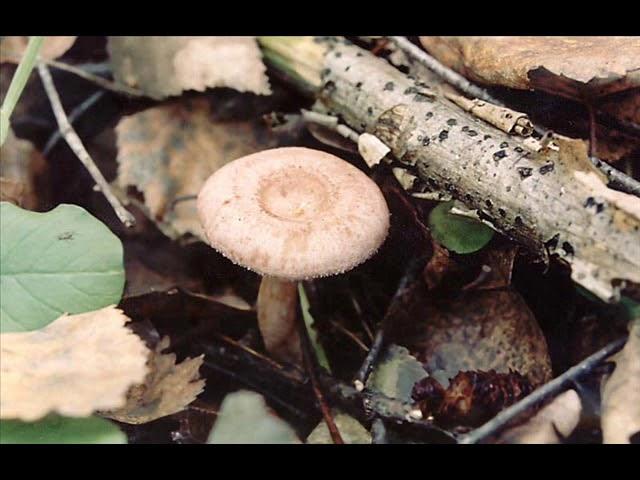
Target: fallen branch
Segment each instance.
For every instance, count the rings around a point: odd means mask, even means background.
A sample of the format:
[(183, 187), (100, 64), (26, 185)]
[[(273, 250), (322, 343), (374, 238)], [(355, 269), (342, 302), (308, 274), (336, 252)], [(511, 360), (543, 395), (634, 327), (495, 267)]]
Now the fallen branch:
[[(621, 204), (600, 197), (602, 191), (580, 182), (574, 174), (583, 172), (596, 175), (606, 191), (606, 178), (590, 163), (584, 141), (558, 137), (544, 145), (536, 146), (518, 137), (509, 135), (467, 113), (438, 94), (424, 82), (410, 78), (384, 61), (343, 39), (319, 37), (260, 37), (265, 58), (275, 71), (300, 90), (314, 96), (328, 113), (337, 116), (356, 132), (373, 134), (386, 144), (399, 162), (414, 172), (429, 190), (447, 193), (465, 204), (501, 232), (526, 246), (545, 260), (551, 255), (558, 256), (572, 266), (572, 279), (606, 301), (617, 301), (626, 282), (640, 283), (640, 220)], [(640, 199), (629, 196), (627, 205)]]
[(133, 215), (125, 209), (113, 193), (108, 183), (94, 162), (84, 146), (80, 138), (71, 125), (67, 117), (47, 66), (43, 63), (39, 61), (37, 68), (45, 90), (48, 97), (60, 131), (65, 140), (81, 162), (89, 172), (120, 220), (125, 226), (130, 227), (135, 226), (135, 219)]
[(520, 415), (544, 401), (559, 394), (582, 376), (589, 373), (607, 358), (622, 349), (626, 341), (626, 336), (609, 344), (543, 386), (535, 390), (531, 394), (498, 414), (491, 420), (480, 427), (459, 438), (458, 443), (468, 444), (477, 443), (488, 437), (497, 433), (512, 421)]

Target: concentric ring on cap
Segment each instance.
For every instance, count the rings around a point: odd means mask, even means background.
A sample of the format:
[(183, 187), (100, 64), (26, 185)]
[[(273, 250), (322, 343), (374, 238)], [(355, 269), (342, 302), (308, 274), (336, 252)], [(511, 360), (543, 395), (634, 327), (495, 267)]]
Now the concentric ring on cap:
[(321, 151), (299, 147), (288, 147), (262, 151), (231, 162), (214, 173), (205, 183), (198, 197), (198, 212), (209, 244), (232, 261), (258, 273), (293, 280), (306, 279), (342, 273), (362, 263), (375, 253), (386, 237), (389, 226), (389, 211), (383, 195), (376, 184), (359, 169), (335, 156)]

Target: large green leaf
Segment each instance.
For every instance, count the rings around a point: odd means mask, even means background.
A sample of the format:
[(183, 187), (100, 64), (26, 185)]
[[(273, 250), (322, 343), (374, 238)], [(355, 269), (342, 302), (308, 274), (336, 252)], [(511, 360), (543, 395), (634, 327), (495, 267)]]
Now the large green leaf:
[(208, 441), (211, 444), (288, 444), (301, 443), (291, 427), (285, 422), (269, 411), (263, 397), (255, 392), (247, 391), (239, 391), (227, 395), (221, 405), (218, 416)]
[(112, 422), (98, 417), (80, 418), (69, 418), (52, 415), (35, 422), (24, 422), (16, 420), (0, 420), (0, 443), (5, 444), (122, 444), (127, 443), (126, 435)]
[(454, 201), (442, 203), (435, 207), (430, 213), (428, 221), (430, 230), (433, 237), (436, 241), (451, 251), (461, 254), (465, 254), (475, 252), (485, 246), (492, 238), (494, 234), (493, 230), (479, 221), (465, 216), (450, 213)]
[(66, 312), (73, 314), (96, 310), (119, 302), (123, 291), (125, 278), (123, 262), (123, 249), (120, 240), (103, 224), (82, 208), (74, 205), (61, 205), (48, 213), (38, 213), (25, 210), (7, 202), (1, 202), (0, 210), (0, 332), (28, 331), (41, 328)]

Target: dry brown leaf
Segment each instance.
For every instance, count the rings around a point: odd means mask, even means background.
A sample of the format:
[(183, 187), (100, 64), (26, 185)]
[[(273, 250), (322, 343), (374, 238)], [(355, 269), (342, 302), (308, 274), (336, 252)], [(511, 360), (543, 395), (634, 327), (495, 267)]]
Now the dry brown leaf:
[(96, 311), (69, 316), (64, 315), (40, 330), (29, 332), (4, 333), (0, 335), (1, 345), (0, 418), (33, 421), (53, 412), (74, 418), (88, 416), (94, 411), (119, 407), (125, 403), (127, 389), (143, 381), (147, 372), (146, 362), (149, 352), (142, 340), (124, 325), (130, 320), (121, 311), (111, 306)]
[(31, 142), (17, 138), (10, 128), (8, 134), (0, 152), (0, 200), (11, 202), (26, 209), (33, 210), (38, 204), (38, 199), (35, 190), (35, 181), (37, 176), (41, 174), (46, 167), (46, 162), (40, 153), (36, 150)]
[(176, 36), (133, 37), (120, 36), (109, 38), (108, 49), (114, 74), (117, 81), (141, 90), (152, 98), (160, 99), (179, 94), (186, 90), (203, 91), (207, 88), (220, 87), (229, 87), (239, 91), (267, 95), (271, 93), (266, 73), (266, 68), (262, 62), (260, 49), (253, 37), (208, 37)]
[[(0, 42), (0, 63), (19, 63), (29, 40), (29, 36), (5, 36)], [(47, 60), (52, 60), (61, 56), (70, 49), (75, 42), (77, 36), (47, 36), (44, 40), (39, 52), (39, 56)]]
[(616, 368), (609, 378), (605, 380), (602, 390), (602, 415), (601, 422), (604, 444), (621, 444), (631, 443), (631, 436), (640, 433), (640, 316), (631, 322), (629, 337), (623, 350), (613, 357), (616, 364)]
[[(157, 106), (122, 119), (116, 128), (119, 166), (117, 182), (120, 187), (135, 186), (144, 194), (144, 201), (152, 218), (166, 227), (162, 230), (167, 233), (174, 232), (173, 239), (189, 232), (204, 239), (197, 212), (195, 198), (207, 178), (215, 171), (228, 162), (251, 153), (276, 146), (277, 140), (261, 124), (242, 121), (214, 122), (210, 119), (211, 111), (206, 99), (194, 99)], [(173, 201), (191, 196), (191, 200)]]
[(570, 435), (579, 423), (582, 409), (580, 398), (574, 390), (568, 390), (557, 397), (550, 403), (544, 407), (525, 423), (512, 428), (502, 433), (497, 441), (499, 443), (522, 444), (557, 444)]
[(473, 80), (492, 85), (500, 85), (521, 89), (538, 89), (565, 96), (579, 99), (586, 93), (596, 96), (640, 85), (640, 37), (529, 37), (525, 36), (511, 37), (468, 37), (420, 37), (421, 44), (441, 62)]
[(204, 390), (205, 380), (199, 378), (199, 370), (204, 359), (204, 355), (194, 358), (188, 358), (176, 365), (176, 355), (172, 353), (161, 353), (169, 347), (170, 342), (168, 337), (164, 337), (156, 346), (150, 357), (148, 362), (150, 370), (143, 384), (132, 387), (127, 395), (127, 402), (123, 407), (106, 412), (101, 415), (129, 424), (141, 424), (182, 411), (189, 404)]

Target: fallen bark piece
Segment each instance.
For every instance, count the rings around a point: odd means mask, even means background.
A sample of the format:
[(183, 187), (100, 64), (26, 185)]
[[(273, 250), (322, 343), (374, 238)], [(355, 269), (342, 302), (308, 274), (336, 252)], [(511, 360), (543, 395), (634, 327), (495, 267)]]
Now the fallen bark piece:
[(575, 390), (568, 390), (557, 397), (523, 424), (509, 429), (502, 433), (497, 440), (497, 443), (522, 444), (553, 444), (562, 443), (562, 440), (570, 435), (579, 423), (582, 407), (580, 398)]
[(253, 37), (195, 37), (191, 36), (139, 37), (109, 37), (108, 47), (111, 63), (116, 80), (124, 84), (141, 90), (152, 98), (161, 99), (179, 94), (186, 90), (203, 91), (207, 88), (220, 87), (228, 87), (243, 92), (251, 92), (267, 96), (271, 91), (260, 51)]
[(486, 84), (507, 86), (512, 88), (544, 90), (580, 100), (586, 94), (597, 96), (640, 85), (640, 37), (476, 37), (463, 37), (420, 37), (421, 44), (441, 62), (467, 77)]
[(131, 386), (142, 382), (147, 372), (146, 364), (148, 352), (142, 340), (124, 325), (130, 320), (119, 310), (111, 306), (100, 310), (71, 316), (64, 315), (40, 330), (21, 333), (2, 333), (1, 346), (0, 418), (33, 421), (52, 413), (73, 417), (86, 417), (95, 411), (120, 407), (125, 403), (127, 391)]
[(558, 149), (549, 143), (534, 150), (521, 138), (508, 135), (429, 91), (420, 80), (410, 78), (384, 61), (342, 39), (328, 38), (288, 37), (284, 39), (260, 39), (267, 59), (275, 69), (288, 76), (301, 90), (312, 92), (327, 110), (340, 117), (354, 130), (373, 134), (389, 147), (393, 156), (401, 163), (412, 168), (431, 191), (443, 191), (464, 203), (500, 231), (546, 259), (549, 254), (559, 256), (573, 267), (571, 278), (606, 301), (617, 301), (623, 281), (640, 282), (640, 221), (613, 203), (599, 209), (591, 207), (592, 189), (573, 178), (575, 170), (602, 176), (589, 161), (585, 142), (558, 136), (553, 137)]
[(616, 368), (609, 378), (605, 380), (602, 389), (602, 415), (601, 422), (604, 444), (621, 444), (631, 443), (631, 436), (637, 436), (640, 431), (640, 315), (631, 322), (628, 340), (622, 351), (615, 355), (612, 359), (616, 364)]
[(448, 91), (444, 96), (468, 112), (498, 128), (504, 132), (509, 134), (513, 133), (525, 137), (530, 136), (534, 130), (533, 125), (526, 114), (503, 107), (491, 104), (483, 100), (475, 99), (469, 99), (465, 97)]
[(127, 395), (127, 403), (120, 408), (106, 412), (102, 412), (101, 415), (118, 421), (130, 424), (143, 424), (181, 411), (198, 397), (204, 388), (205, 380), (199, 378), (199, 371), (204, 359), (204, 355), (194, 358), (188, 358), (176, 364), (176, 355), (172, 353), (163, 353), (169, 346), (169, 337), (164, 337), (157, 345), (150, 357), (148, 363), (150, 370), (144, 382), (131, 388)]

